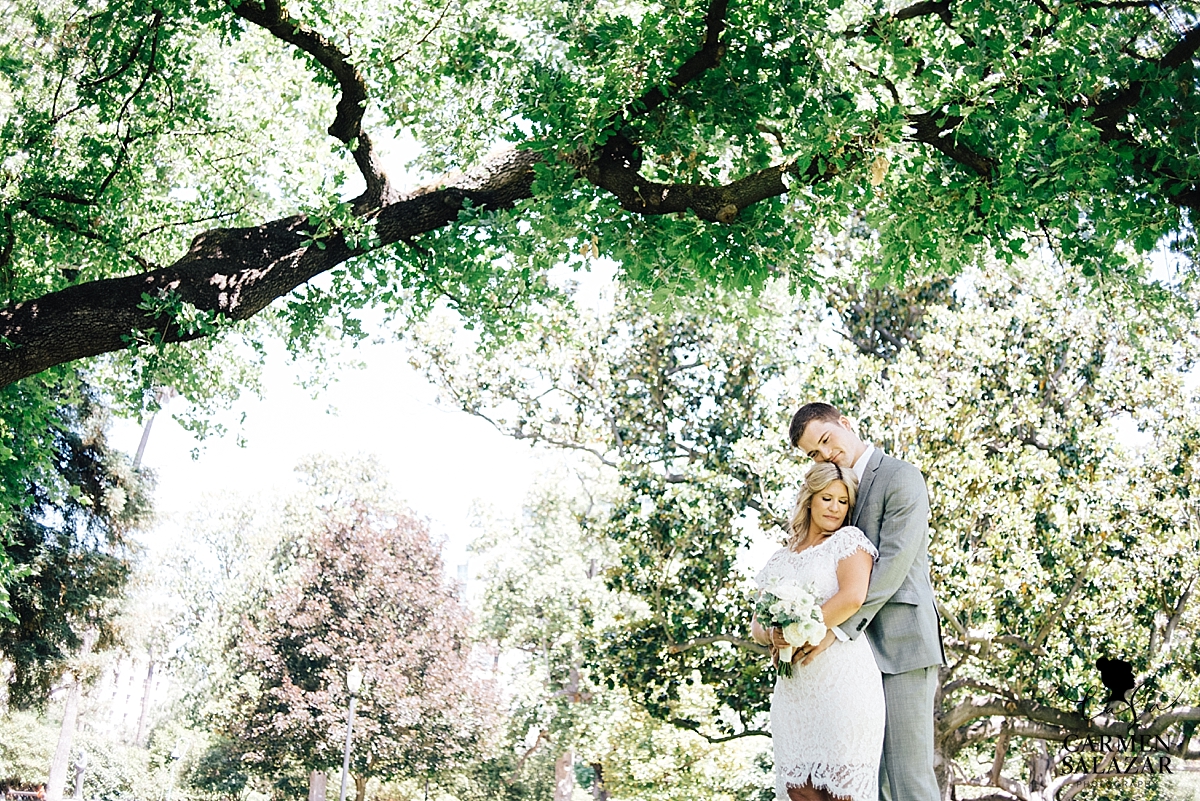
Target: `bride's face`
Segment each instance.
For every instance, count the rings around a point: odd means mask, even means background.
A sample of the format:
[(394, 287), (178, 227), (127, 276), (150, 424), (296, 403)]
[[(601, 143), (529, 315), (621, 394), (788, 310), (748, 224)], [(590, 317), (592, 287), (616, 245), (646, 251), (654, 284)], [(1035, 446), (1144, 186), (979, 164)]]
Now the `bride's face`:
[(841, 481), (833, 481), (823, 490), (814, 495), (811, 502), (810, 517), (810, 529), (814, 528), (820, 531), (831, 533), (840, 529), (843, 525), (849, 509), (849, 500), (847, 486)]

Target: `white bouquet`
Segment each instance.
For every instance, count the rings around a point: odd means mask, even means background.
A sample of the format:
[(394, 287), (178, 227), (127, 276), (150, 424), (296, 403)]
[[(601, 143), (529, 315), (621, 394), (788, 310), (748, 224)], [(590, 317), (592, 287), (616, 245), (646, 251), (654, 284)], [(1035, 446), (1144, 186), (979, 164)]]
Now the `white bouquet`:
[(826, 629), (820, 605), (816, 601), (814, 584), (801, 585), (793, 582), (784, 582), (779, 576), (770, 579), (766, 588), (762, 590), (755, 604), (755, 614), (760, 625), (767, 627), (781, 626), (788, 647), (780, 649), (777, 669), (781, 676), (792, 676), (792, 658), (795, 648), (808, 644), (816, 645), (825, 637)]

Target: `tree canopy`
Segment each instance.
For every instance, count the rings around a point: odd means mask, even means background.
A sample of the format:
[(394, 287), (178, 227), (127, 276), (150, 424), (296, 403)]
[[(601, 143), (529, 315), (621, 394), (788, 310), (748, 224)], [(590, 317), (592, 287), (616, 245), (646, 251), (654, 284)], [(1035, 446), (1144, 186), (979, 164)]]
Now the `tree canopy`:
[[(0, 384), (81, 358), (133, 348), (152, 355), (167, 342), (199, 338), (273, 308), (297, 340), (331, 323), (353, 332), (355, 310), (372, 302), (395, 314), (419, 314), (440, 297), (500, 331), (520, 324), (520, 309), (546, 293), (549, 267), (610, 255), (631, 282), (670, 289), (707, 282), (756, 286), (777, 273), (803, 285), (818, 276), (811, 258), (823, 235), (859, 215), (877, 232), (863, 256), (878, 276), (958, 268), (983, 250), (1008, 256), (1045, 246), (1085, 273), (1142, 280), (1142, 256), (1165, 239), (1192, 253), (1194, 212), (1200, 202), (1196, 60), (1200, 23), (1192, 3), (1107, 0), (882, 3), (830, 0), (627, 3), (506, 1), (285, 3), (278, 0), (95, 3), (17, 0), (7, 6), (0, 104)], [(401, 188), (389, 175), (385, 150), (397, 136), (416, 140), (425, 185)]]

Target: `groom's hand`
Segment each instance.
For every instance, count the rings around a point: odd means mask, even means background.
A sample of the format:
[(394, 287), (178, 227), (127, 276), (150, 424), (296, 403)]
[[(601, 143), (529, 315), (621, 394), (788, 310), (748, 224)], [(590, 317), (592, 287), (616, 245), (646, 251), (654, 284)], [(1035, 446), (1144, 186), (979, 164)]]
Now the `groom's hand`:
[[(820, 643), (815, 646), (804, 655), (801, 665), (805, 666), (811, 663), (816, 656), (829, 647), (836, 638), (832, 630), (827, 628), (825, 636)], [(804, 654), (803, 649), (799, 649), (797, 653)]]

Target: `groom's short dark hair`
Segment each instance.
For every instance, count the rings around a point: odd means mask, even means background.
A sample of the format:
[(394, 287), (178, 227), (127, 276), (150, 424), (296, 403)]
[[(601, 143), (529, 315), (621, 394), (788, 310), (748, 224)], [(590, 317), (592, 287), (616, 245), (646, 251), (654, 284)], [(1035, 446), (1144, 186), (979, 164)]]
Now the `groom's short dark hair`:
[(811, 402), (801, 407), (795, 414), (792, 419), (789, 430), (790, 443), (794, 447), (798, 447), (798, 442), (810, 422), (817, 420), (835, 423), (841, 419), (842, 415), (840, 411), (828, 403), (820, 402)]

